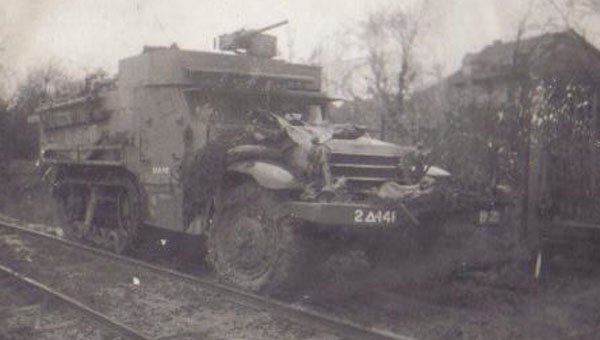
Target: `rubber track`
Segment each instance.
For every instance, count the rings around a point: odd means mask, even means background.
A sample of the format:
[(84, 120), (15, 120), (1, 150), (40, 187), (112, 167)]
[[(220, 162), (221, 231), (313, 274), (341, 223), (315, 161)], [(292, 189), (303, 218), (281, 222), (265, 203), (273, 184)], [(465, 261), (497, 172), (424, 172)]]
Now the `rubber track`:
[(415, 338), (372, 328), (367, 328), (353, 322), (339, 319), (318, 312), (296, 307), (262, 296), (214, 281), (204, 279), (147, 263), (142, 261), (119, 255), (106, 251), (29, 229), (21, 226), (18, 220), (0, 214), (0, 227), (10, 228), (20, 232), (54, 241), (70, 247), (76, 248), (122, 263), (146, 269), (150, 271), (196, 285), (202, 288), (221, 295), (230, 301), (261, 310), (266, 311), (275, 316), (282, 317), (294, 322), (329, 333), (335, 334), (345, 339), (376, 340), (415, 340)]

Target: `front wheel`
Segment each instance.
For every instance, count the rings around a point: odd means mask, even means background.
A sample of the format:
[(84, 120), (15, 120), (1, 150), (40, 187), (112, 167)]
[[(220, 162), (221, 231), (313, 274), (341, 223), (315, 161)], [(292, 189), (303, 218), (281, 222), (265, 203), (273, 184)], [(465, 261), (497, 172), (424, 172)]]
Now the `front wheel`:
[(255, 291), (269, 292), (298, 283), (301, 274), (310, 265), (314, 243), (305, 235), (299, 222), (286, 216), (277, 216), (277, 204), (285, 199), (285, 193), (260, 188), (255, 182), (248, 181), (225, 192), (217, 210), (214, 223), (209, 233), (208, 244), (208, 262), (212, 264), (217, 273), (227, 281), (247, 289)]

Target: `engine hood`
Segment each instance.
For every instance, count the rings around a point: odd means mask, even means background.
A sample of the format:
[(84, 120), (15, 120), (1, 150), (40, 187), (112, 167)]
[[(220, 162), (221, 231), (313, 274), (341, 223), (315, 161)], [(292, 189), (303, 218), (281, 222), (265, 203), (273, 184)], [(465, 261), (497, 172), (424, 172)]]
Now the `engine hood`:
[(416, 147), (406, 146), (402, 146), (395, 144), (382, 141), (365, 136), (362, 136), (355, 139), (331, 139), (324, 143), (334, 154), (364, 155), (367, 156), (381, 156), (392, 157), (396, 156), (401, 157), (417, 151)]
[(333, 154), (342, 154), (372, 156), (401, 157), (417, 151), (416, 147), (408, 146), (402, 146), (371, 138), (364, 134), (355, 138), (335, 138), (336, 134), (334, 130), (334, 126), (294, 126), (279, 116), (273, 115), (292, 140), (307, 150), (311, 148), (315, 145), (326, 145)]

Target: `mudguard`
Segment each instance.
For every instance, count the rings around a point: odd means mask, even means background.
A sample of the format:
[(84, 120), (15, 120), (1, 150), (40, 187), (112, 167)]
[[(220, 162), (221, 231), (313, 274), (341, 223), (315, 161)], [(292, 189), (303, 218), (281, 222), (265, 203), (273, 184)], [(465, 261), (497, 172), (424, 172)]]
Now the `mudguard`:
[(229, 165), (227, 169), (230, 171), (246, 174), (252, 176), (258, 184), (266, 188), (275, 190), (288, 189), (297, 189), (301, 188), (301, 185), (289, 171), (279, 165), (258, 161), (241, 161), (239, 162), (235, 162)]

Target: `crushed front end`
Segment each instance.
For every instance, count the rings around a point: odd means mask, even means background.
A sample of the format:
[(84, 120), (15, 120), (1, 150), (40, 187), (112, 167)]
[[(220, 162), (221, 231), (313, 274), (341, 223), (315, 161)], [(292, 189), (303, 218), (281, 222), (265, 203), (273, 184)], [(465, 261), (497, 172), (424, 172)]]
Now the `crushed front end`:
[(292, 168), (292, 172), (304, 183), (296, 200), (285, 203), (283, 209), (297, 218), (321, 225), (389, 227), (396, 228), (406, 225), (419, 225), (421, 220), (436, 215), (467, 213), (477, 218), (481, 211), (493, 209), (494, 201), (489, 192), (475, 192), (467, 190), (454, 180), (448, 172), (438, 167), (426, 165), (424, 152), (416, 147), (400, 146), (370, 138), (359, 128), (349, 125), (328, 127), (286, 126), (287, 135), (295, 142), (286, 154), (288, 163)]

